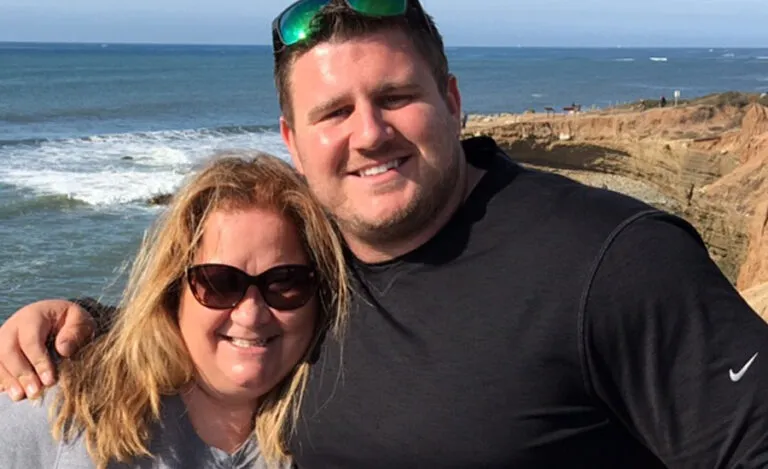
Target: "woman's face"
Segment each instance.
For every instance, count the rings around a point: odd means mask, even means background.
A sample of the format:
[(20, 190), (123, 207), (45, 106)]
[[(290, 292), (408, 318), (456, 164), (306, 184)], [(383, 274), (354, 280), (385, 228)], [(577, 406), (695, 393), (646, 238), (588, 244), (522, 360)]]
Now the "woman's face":
[[(304, 355), (313, 337), (317, 320), (318, 304), (315, 294), (305, 305), (293, 310), (278, 310), (268, 305), (258, 288), (252, 284), (240, 302), (230, 309), (212, 309), (202, 305), (192, 293), (189, 283), (185, 282), (179, 308), (179, 325), (181, 334), (197, 370), (197, 383), (206, 393), (228, 399), (255, 400), (266, 393), (282, 380)], [(255, 276), (281, 265), (308, 265), (309, 261), (294, 223), (271, 209), (252, 208), (239, 211), (214, 211), (205, 224), (201, 245), (194, 264), (223, 264), (237, 268), (250, 275)], [(282, 289), (280, 282), (272, 287)]]

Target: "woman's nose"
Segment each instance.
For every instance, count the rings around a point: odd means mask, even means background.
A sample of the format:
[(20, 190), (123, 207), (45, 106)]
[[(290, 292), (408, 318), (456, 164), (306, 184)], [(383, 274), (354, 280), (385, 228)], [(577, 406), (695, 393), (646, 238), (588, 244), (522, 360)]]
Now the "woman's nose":
[(243, 326), (263, 325), (269, 323), (272, 318), (272, 312), (258, 288), (252, 285), (248, 289), (244, 297), (232, 311), (231, 316), (233, 321)]

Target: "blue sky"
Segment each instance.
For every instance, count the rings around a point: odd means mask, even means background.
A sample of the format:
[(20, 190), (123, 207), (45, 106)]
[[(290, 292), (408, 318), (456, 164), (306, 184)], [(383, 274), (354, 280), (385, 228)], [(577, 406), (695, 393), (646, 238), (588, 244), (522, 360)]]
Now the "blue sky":
[[(422, 4), (435, 18), (449, 46), (475, 45), (528, 46), (735, 46), (768, 47), (768, 0), (423, 0)], [(127, 42), (233, 44), (267, 44), (270, 38), (269, 27), (271, 20), (289, 1), (275, 0), (103, 0), (1, 0), (0, 5), (0, 41)]]

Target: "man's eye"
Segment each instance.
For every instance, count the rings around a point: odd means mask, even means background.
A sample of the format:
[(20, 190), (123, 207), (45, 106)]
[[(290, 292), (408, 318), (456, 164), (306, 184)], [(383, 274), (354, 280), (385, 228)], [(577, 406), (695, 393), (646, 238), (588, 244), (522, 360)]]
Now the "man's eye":
[(391, 95), (393, 96), (386, 96), (382, 101), (382, 106), (389, 109), (402, 107), (410, 103), (412, 100), (411, 96), (403, 95)]
[(327, 114), (323, 118), (323, 120), (327, 120), (331, 119), (347, 117), (351, 114), (351, 108), (344, 107), (335, 110)]

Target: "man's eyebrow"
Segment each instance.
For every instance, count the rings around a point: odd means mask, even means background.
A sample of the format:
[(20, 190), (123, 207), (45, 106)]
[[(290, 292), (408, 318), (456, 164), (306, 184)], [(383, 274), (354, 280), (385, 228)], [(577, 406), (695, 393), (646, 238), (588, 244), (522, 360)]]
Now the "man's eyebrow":
[(376, 94), (385, 94), (393, 92), (414, 92), (420, 90), (421, 86), (417, 83), (411, 82), (404, 82), (400, 83), (392, 82), (382, 84), (382, 85), (376, 89)]

